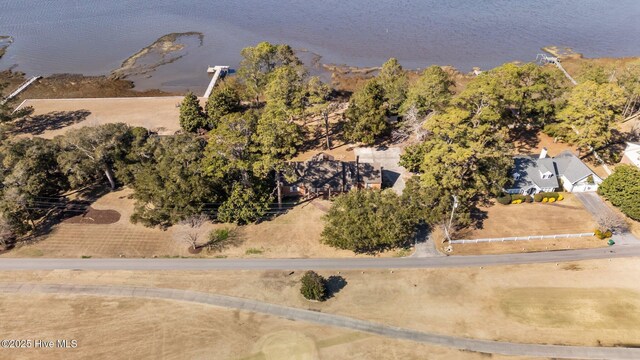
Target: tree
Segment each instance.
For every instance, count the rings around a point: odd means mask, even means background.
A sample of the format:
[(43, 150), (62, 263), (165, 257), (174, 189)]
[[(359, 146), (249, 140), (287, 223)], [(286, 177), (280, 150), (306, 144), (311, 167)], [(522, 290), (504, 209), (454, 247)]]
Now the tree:
[(181, 126), (184, 131), (193, 133), (200, 129), (207, 129), (209, 124), (198, 99), (195, 94), (189, 91), (181, 103), (179, 120)]
[(291, 47), (287, 45), (276, 45), (266, 42), (262, 42), (255, 46), (244, 48), (241, 52), (243, 59), (240, 64), (240, 68), (238, 72), (239, 77), (242, 79), (247, 87), (248, 94), (252, 96), (259, 102), (259, 98), (262, 94), (269, 80), (271, 74), (277, 67), (289, 65), (299, 67), (303, 65), (297, 57)]
[(451, 89), (455, 84), (450, 75), (439, 66), (433, 65), (424, 70), (416, 82), (409, 86), (407, 98), (403, 104), (402, 108), (402, 112), (407, 112), (410, 108), (415, 107), (418, 111), (419, 116), (424, 116), (432, 112), (444, 109), (449, 103), (453, 93)]
[(278, 203), (280, 208), (282, 203), (281, 182), (281, 173), (284, 169), (286, 161), (292, 158), (297, 152), (298, 148), (303, 142), (303, 135), (301, 127), (297, 124), (284, 103), (278, 101), (268, 103), (258, 121), (256, 134), (254, 140), (259, 149), (259, 159), (254, 165), (254, 171), (260, 176), (265, 176), (272, 172), (275, 174), (276, 189), (278, 194)]
[(301, 293), (307, 300), (321, 301), (325, 300), (327, 294), (326, 285), (326, 279), (320, 275), (313, 271), (307, 271), (301, 279)]
[(608, 177), (599, 187), (598, 192), (610, 201), (614, 206), (619, 207), (622, 212), (633, 220), (640, 221), (640, 203), (638, 200), (640, 197), (640, 169), (629, 165), (621, 165), (616, 168), (613, 174)]
[(361, 190), (350, 192), (337, 198), (325, 218), (325, 227), (322, 233), (322, 242), (337, 248), (351, 250), (357, 253), (375, 253), (393, 248), (409, 245), (415, 235), (416, 225), (416, 219), (411, 213), (407, 212), (401, 201), (400, 197), (392, 191)]
[[(467, 110), (458, 106), (449, 108), (441, 114), (430, 117), (425, 125), (431, 136), (423, 143), (425, 155), (421, 167), (421, 181), (424, 188), (431, 192), (435, 192), (448, 205), (454, 195), (459, 199), (460, 206), (456, 214), (459, 225), (464, 225), (463, 220), (468, 220), (470, 210), (478, 204), (500, 193), (509, 179), (508, 175), (513, 165), (507, 131), (501, 123), (501, 119), (490, 116), (483, 117), (481, 112)], [(441, 220), (447, 219), (451, 206), (444, 206), (440, 215)]]
[(192, 250), (196, 250), (198, 245), (198, 241), (200, 237), (200, 229), (209, 219), (207, 215), (203, 214), (195, 214), (179, 222), (179, 224), (185, 229), (178, 233), (178, 240), (185, 243), (189, 245)]
[(134, 179), (131, 186), (134, 190), (135, 207), (131, 219), (133, 223), (140, 222), (147, 226), (156, 226), (167, 227), (193, 215), (204, 213), (208, 206), (220, 200), (222, 186), (209, 176), (202, 162), (205, 144), (202, 139), (196, 138), (189, 134), (183, 134), (170, 137), (150, 137), (141, 152), (141, 161), (133, 168)]
[(262, 218), (269, 211), (269, 205), (272, 201), (272, 197), (257, 185), (255, 189), (252, 187), (246, 187), (239, 183), (234, 183), (228, 198), (224, 202), (217, 210), (217, 217), (218, 221), (228, 223), (246, 224), (253, 223)]
[(357, 91), (351, 98), (348, 109), (345, 114), (347, 121), (344, 127), (344, 135), (347, 140), (354, 142), (360, 142), (369, 145), (373, 144), (377, 138), (388, 130), (388, 124), (386, 120), (386, 112), (384, 106), (385, 101), (383, 88), (373, 78), (361, 89)]
[(617, 120), (625, 102), (623, 90), (615, 84), (598, 84), (592, 81), (586, 81), (573, 88), (569, 96), (566, 106), (558, 113), (559, 127), (565, 139), (582, 150), (594, 151), (608, 144), (611, 138), (610, 126)]
[(16, 233), (13, 225), (3, 216), (0, 219), (0, 250), (4, 250), (14, 241), (16, 237)]
[(232, 242), (235, 237), (235, 232), (232, 230), (224, 228), (225, 229), (216, 229), (209, 232), (208, 236), (208, 240), (206, 244), (209, 250), (218, 251), (222, 251)]
[(404, 153), (400, 157), (399, 165), (403, 166), (405, 168), (409, 171), (415, 173), (419, 172), (425, 157), (426, 153), (426, 146), (422, 143), (418, 143), (407, 146), (404, 150)]
[(292, 116), (298, 116), (303, 114), (306, 104), (306, 85), (304, 82), (305, 73), (298, 67), (290, 65), (284, 65), (277, 68), (273, 71), (265, 88), (264, 94), (265, 100), (268, 104), (276, 103), (281, 104), (285, 107)]
[(594, 82), (598, 84), (604, 84), (609, 82), (612, 73), (612, 69), (605, 69), (605, 67), (593, 64), (594, 63), (587, 63), (583, 65), (583, 66), (578, 77), (579, 82), (585, 82), (589, 81)]
[(335, 104), (330, 102), (331, 88), (321, 81), (319, 77), (311, 77), (307, 85), (308, 94), (307, 99), (308, 105), (311, 109), (311, 113), (315, 115), (318, 114), (322, 116), (325, 128), (325, 147), (327, 150), (331, 149), (330, 135), (329, 116), (330, 112), (335, 108)]
[(406, 99), (408, 86), (408, 82), (406, 73), (396, 58), (392, 58), (383, 64), (382, 68), (376, 78), (376, 80), (381, 87), (383, 91), (387, 109), (390, 114), (398, 114), (401, 106)]
[(206, 103), (206, 112), (208, 119), (207, 129), (215, 129), (221, 118), (227, 115), (241, 111), (241, 97), (239, 92), (234, 84), (230, 84), (225, 81), (213, 90)]
[(107, 124), (92, 127), (84, 127), (70, 130), (64, 135), (56, 138), (62, 150), (57, 160), (63, 172), (68, 178), (72, 188), (95, 183), (104, 175), (113, 190), (116, 186), (116, 180), (114, 176), (114, 165), (120, 160), (125, 158), (129, 151), (133, 138), (129, 126), (123, 123)]
[(17, 235), (22, 235), (36, 228), (36, 221), (47, 215), (49, 211), (55, 210), (61, 194), (69, 188), (66, 178), (61, 172), (57, 160), (59, 149), (53, 141), (38, 138), (31, 139), (19, 139), (4, 142), (0, 148), (0, 182), (0, 215), (10, 226)]

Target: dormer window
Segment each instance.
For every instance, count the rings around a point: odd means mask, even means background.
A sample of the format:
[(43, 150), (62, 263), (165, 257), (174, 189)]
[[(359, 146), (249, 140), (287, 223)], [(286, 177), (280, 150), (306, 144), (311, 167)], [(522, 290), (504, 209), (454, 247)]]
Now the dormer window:
[(515, 180), (519, 180), (521, 176), (520, 175), (519, 173), (515, 173), (514, 172), (513, 177)]
[(552, 173), (548, 172), (542, 174), (542, 179), (550, 179), (552, 177)]

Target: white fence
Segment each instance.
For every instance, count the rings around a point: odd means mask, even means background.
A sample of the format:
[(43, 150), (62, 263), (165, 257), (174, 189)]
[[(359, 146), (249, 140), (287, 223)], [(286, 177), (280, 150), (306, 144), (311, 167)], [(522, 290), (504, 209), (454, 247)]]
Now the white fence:
[(513, 237), (495, 238), (473, 239), (451, 240), (450, 244), (460, 244), (479, 243), (494, 242), (517, 241), (540, 240), (552, 239), (573, 238), (587, 237), (594, 236), (593, 232), (589, 233), (571, 234), (547, 235), (525, 236)]

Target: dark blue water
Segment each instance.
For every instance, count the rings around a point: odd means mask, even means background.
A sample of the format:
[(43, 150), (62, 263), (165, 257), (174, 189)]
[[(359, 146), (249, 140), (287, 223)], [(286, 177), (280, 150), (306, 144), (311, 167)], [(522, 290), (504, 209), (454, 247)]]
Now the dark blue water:
[(511, 60), (533, 61), (543, 45), (567, 46), (590, 57), (640, 55), (640, 0), (394, 0), (332, 0), (320, 1), (298, 0), (146, 0), (0, 0), (0, 35), (12, 35), (15, 40), (0, 63), (0, 69), (18, 63), (18, 69), (29, 74), (47, 74), (63, 72), (104, 74), (119, 66), (123, 60), (162, 35), (173, 32), (199, 31), (205, 34), (204, 46), (191, 49), (185, 58), (158, 71), (150, 78), (136, 84), (142, 87), (162, 87), (170, 90), (189, 87), (199, 89), (206, 87), (205, 66), (218, 64), (237, 65), (241, 48), (264, 40), (286, 43), (321, 54), (325, 63), (343, 63), (359, 66), (379, 65), (391, 56), (398, 57), (406, 67), (417, 68), (432, 64), (453, 65), (466, 72), (474, 66), (489, 68)]

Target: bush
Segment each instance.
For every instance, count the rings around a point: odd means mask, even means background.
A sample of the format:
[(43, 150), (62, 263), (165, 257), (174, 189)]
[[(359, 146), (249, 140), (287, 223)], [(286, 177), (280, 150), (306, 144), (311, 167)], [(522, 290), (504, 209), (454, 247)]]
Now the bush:
[(527, 203), (531, 203), (535, 200), (530, 196), (526, 196), (525, 198), (525, 202)]
[(497, 202), (503, 205), (506, 205), (511, 204), (512, 200), (512, 198), (510, 194), (505, 194), (497, 198)]
[(564, 200), (564, 196), (563, 198), (562, 194), (559, 194), (559, 196), (557, 200), (560, 201)]
[(609, 231), (604, 232), (599, 229), (596, 229), (594, 232), (596, 237), (602, 240), (609, 238), (611, 238), (613, 234), (611, 233), (613, 232)]
[(323, 301), (326, 296), (326, 279), (313, 271), (307, 271), (303, 276), (301, 280), (301, 293), (307, 300)]
[(552, 203), (556, 201), (556, 199), (554, 198), (549, 198), (549, 201), (547, 202)]
[(548, 202), (548, 198), (544, 197), (542, 200), (543, 203), (547, 203)]
[(540, 193), (536, 194), (535, 193), (534, 200), (536, 202), (542, 202), (543, 198), (543, 195)]
[(234, 235), (232, 231), (228, 229), (216, 229), (209, 232), (208, 236), (208, 240), (206, 244), (209, 250), (216, 251), (221, 251), (225, 249), (233, 239), (233, 235)]

